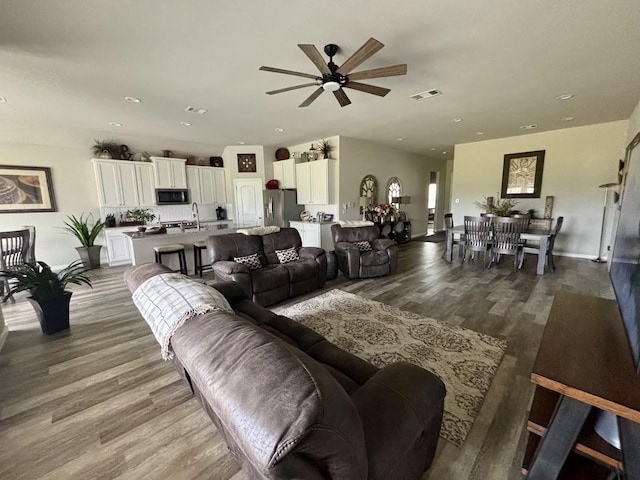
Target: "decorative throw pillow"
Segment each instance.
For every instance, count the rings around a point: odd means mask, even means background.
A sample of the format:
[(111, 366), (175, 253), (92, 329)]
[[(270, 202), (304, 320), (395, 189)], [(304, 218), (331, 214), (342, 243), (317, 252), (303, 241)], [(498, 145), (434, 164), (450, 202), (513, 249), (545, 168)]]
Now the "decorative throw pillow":
[(277, 254), (278, 259), (281, 264), (287, 263), (299, 260), (299, 256), (296, 251), (295, 246), (287, 249), (281, 250), (275, 250), (276, 256)]
[(368, 251), (372, 251), (372, 249), (371, 244), (367, 241), (361, 241), (357, 242), (354, 242), (354, 245), (357, 247), (359, 251), (364, 251), (364, 252)]
[(241, 264), (246, 265), (250, 270), (254, 270), (262, 268), (262, 265), (259, 258), (257, 253), (251, 255), (239, 257), (234, 257), (234, 261)]

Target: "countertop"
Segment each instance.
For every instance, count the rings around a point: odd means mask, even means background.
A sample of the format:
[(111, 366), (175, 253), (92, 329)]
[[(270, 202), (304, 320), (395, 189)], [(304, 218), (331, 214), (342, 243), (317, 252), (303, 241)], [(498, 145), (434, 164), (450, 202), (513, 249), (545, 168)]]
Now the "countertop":
[(149, 238), (158, 239), (169, 237), (176, 238), (176, 240), (181, 237), (190, 237), (196, 235), (216, 235), (235, 232), (239, 227), (232, 222), (226, 221), (214, 222), (216, 223), (201, 222), (201, 229), (199, 230), (195, 228), (187, 229), (183, 231), (171, 229), (168, 229), (167, 233), (153, 233), (139, 232), (135, 230), (123, 232), (125, 235), (129, 236), (132, 240), (147, 239)]

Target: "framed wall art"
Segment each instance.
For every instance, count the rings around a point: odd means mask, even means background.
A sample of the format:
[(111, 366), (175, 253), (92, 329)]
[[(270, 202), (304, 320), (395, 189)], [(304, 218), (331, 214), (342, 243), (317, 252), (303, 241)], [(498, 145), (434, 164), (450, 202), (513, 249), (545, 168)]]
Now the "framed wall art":
[(504, 156), (501, 198), (540, 198), (543, 169), (544, 164), (545, 150), (508, 154)]
[(0, 213), (52, 212), (56, 210), (56, 206), (51, 174), (51, 169), (47, 167), (35, 167), (0, 165)]
[(254, 173), (257, 171), (256, 164), (256, 155), (252, 153), (253, 154), (237, 154), (238, 164), (238, 172), (245, 173)]

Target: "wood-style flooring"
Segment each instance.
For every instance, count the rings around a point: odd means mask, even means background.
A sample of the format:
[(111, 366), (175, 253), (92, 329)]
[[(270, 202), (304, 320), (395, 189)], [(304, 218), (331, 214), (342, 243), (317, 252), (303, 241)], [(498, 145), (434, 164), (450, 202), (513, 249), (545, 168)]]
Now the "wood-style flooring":
[[(122, 279), (123, 268), (105, 268), (95, 272), (94, 289), (76, 287), (72, 300), (71, 331), (49, 337), (41, 333), (31, 306), (20, 295), (16, 304), (6, 303), (1, 306), (10, 331), (0, 354), (0, 479), (30, 479), (199, 479), (242, 480), (246, 478), (230, 455), (218, 432), (171, 365), (161, 360), (159, 346), (132, 303)], [(529, 376), (555, 291), (563, 289), (609, 298), (613, 296), (605, 265), (581, 259), (557, 258), (557, 272), (540, 277), (535, 275), (535, 257), (529, 258), (523, 270), (513, 273), (510, 258), (490, 270), (483, 269), (480, 262), (446, 264), (440, 257), (445, 244), (413, 242), (400, 246), (399, 274), (381, 279), (347, 280), (341, 275), (313, 295), (336, 287), (433, 318), (492, 335), (506, 337), (509, 348), (467, 440), (461, 449), (441, 440), (436, 461), (423, 480), (517, 479), (526, 438), (525, 423), (533, 389)], [(288, 301), (293, 304), (306, 296)]]

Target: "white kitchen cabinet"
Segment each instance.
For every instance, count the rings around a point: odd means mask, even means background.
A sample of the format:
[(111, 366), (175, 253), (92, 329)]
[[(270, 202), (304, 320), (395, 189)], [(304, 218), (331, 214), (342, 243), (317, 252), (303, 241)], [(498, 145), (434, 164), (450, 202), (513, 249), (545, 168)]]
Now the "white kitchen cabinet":
[(156, 188), (165, 188), (186, 189), (187, 185), (186, 168), (185, 170), (186, 159), (159, 157), (150, 157), (153, 163), (155, 175), (155, 184)]
[(334, 182), (335, 160), (329, 159), (320, 160), (296, 164), (296, 180), (299, 204), (318, 204), (326, 205), (334, 203)]
[(136, 162), (134, 165), (138, 197), (138, 206), (152, 206), (156, 205), (155, 190), (154, 169), (151, 163)]
[(297, 188), (296, 175), (296, 159), (287, 159), (284, 160), (273, 162), (274, 177), (272, 178), (279, 180), (279, 188), (284, 189), (293, 189)]
[(125, 227), (121, 228), (108, 228), (104, 230), (105, 234), (108, 260), (110, 266), (131, 264), (133, 258), (130, 249), (130, 242), (124, 232), (133, 230), (135, 228), (129, 227)]
[(187, 185), (189, 190), (189, 197), (192, 202), (196, 202), (203, 205), (210, 204), (221, 204), (226, 203), (226, 199), (224, 169), (213, 167), (187, 166), (186, 169)]
[(306, 247), (317, 247), (322, 248), (328, 251), (333, 249), (333, 241), (331, 231), (331, 223), (321, 223), (298, 221), (290, 221), (290, 227), (297, 229), (302, 240), (302, 245)]
[[(141, 162), (131, 162), (115, 160), (110, 160), (94, 159), (94, 171), (96, 178), (100, 207), (107, 207), (137, 206), (141, 205), (139, 188), (136, 167)], [(148, 177), (143, 183), (148, 185)], [(146, 188), (148, 192), (148, 186), (144, 187)], [(151, 205), (156, 203), (152, 201)]]

